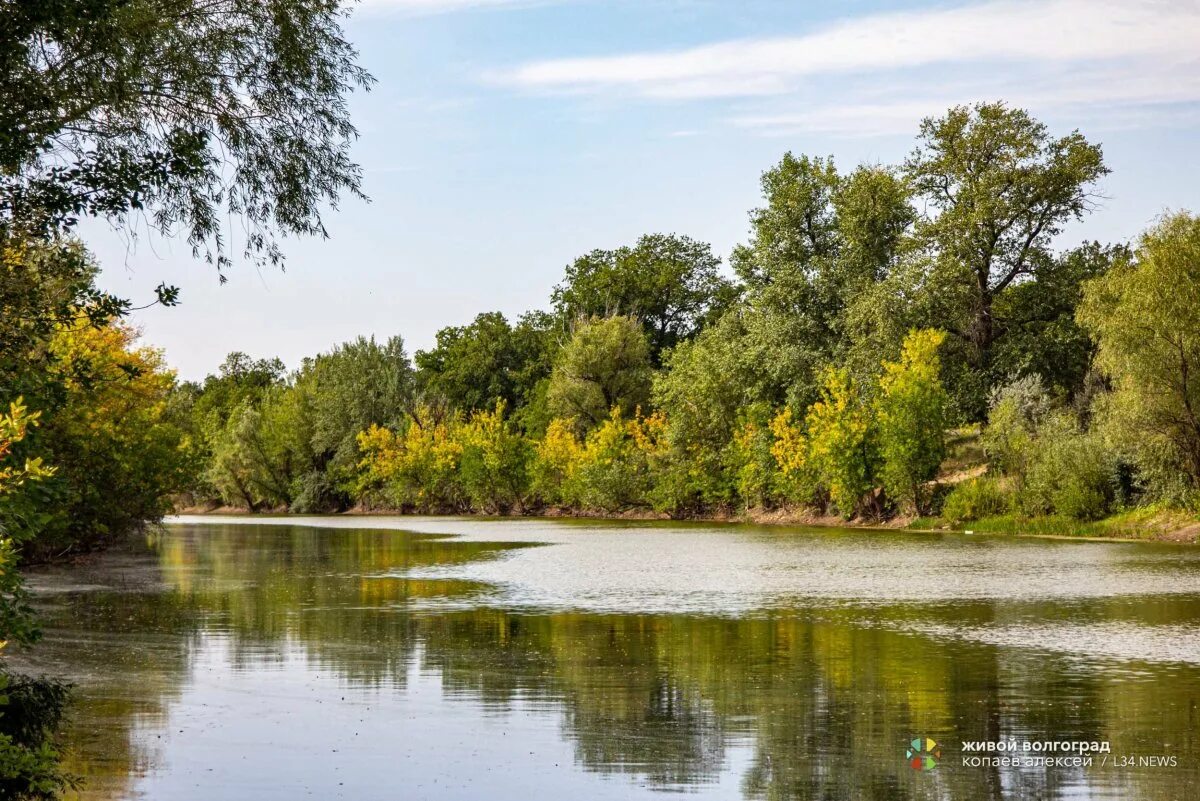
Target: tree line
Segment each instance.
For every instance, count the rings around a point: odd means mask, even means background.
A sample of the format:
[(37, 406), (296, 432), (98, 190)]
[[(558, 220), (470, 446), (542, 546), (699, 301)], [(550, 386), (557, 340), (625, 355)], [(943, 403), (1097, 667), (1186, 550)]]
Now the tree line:
[[(682, 517), (789, 508), (862, 519), (941, 514), (954, 523), (1007, 514), (1093, 520), (1139, 504), (1195, 508), (1200, 468), (1194, 293), (1200, 286), (1200, 221), (1186, 213), (1167, 214), (1135, 243), (1059, 245), (1099, 198), (1098, 183), (1107, 172), (1100, 147), (1077, 132), (1058, 137), (1024, 111), (996, 103), (954, 108), (921, 124), (913, 151), (903, 164), (839, 170), (832, 158), (786, 155), (762, 176), (763, 205), (750, 213), (750, 240), (734, 250), (728, 272), (708, 244), (677, 234), (648, 234), (630, 245), (587, 253), (569, 264), (544, 309), (510, 320), (496, 311), (438, 332), (434, 346), (408, 357), (401, 340), (357, 339), (306, 361), (291, 374), (278, 362), (234, 354), (204, 382), (179, 385), (173, 395), (197, 473), (186, 498), (190, 504), (322, 513), (361, 507), (423, 512), (531, 513), (544, 510), (607, 514), (641, 510)], [(945, 470), (949, 441), (978, 430), (988, 472)]]

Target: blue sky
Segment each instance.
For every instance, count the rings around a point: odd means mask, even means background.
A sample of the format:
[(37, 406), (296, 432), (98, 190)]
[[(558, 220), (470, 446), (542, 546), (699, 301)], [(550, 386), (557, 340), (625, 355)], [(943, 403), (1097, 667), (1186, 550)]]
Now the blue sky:
[(747, 212), (759, 203), (758, 176), (787, 150), (833, 156), (844, 169), (861, 162), (897, 163), (910, 151), (918, 120), (957, 103), (1000, 99), (1028, 108), (1059, 134), (1077, 128), (1103, 145), (1112, 173), (1101, 187), (1106, 198), (1096, 213), (1064, 234), (1064, 246), (1086, 239), (1128, 240), (1166, 209), (1200, 209), (1200, 3), (1192, 0), (1049, 0), (958, 3), (764, 0), (364, 0), (348, 22), (348, 33), (378, 84), (352, 101), (369, 204), (350, 200), (328, 218), (329, 241), (289, 240), (286, 273), (237, 263), (221, 287), (212, 269), (192, 260), (186, 244), (145, 236), (130, 248), (122, 235), (92, 224), (83, 232), (103, 264), (103, 287), (140, 301), (164, 280), (183, 289), (183, 306), (140, 313), (134, 321), (185, 378), (200, 378), (235, 349), (297, 365), (300, 359), (360, 334), (403, 335), (411, 350), (429, 346), (438, 327), (467, 322), (481, 311), (498, 309), (511, 316), (546, 305), (550, 290), (572, 258), (597, 247), (616, 247), (650, 231), (677, 232), (710, 242), (722, 257), (747, 236)]

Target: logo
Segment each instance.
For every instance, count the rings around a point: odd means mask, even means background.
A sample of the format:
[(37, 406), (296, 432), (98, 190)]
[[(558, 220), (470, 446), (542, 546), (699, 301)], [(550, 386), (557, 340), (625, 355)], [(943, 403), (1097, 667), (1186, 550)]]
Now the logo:
[(940, 745), (930, 738), (922, 738), (918, 737), (911, 741), (906, 751), (906, 758), (910, 767), (915, 770), (922, 771), (928, 771), (937, 767), (938, 761), (941, 757), (941, 750)]

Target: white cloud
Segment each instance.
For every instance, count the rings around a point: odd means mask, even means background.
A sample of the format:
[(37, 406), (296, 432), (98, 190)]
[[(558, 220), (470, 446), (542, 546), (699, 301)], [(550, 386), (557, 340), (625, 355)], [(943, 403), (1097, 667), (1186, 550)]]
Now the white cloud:
[[(879, 92), (864, 100), (851, 90), (847, 96), (790, 110), (775, 106), (756, 112), (741, 112), (732, 118), (734, 126), (772, 137), (814, 132), (848, 135), (910, 134), (921, 118), (942, 113), (950, 106), (1000, 98), (1012, 104), (1051, 114), (1067, 114), (1076, 122), (1128, 128), (1180, 114), (1180, 106), (1200, 102), (1200, 69), (1180, 69), (1173, 64), (1151, 65), (1131, 73), (1120, 66), (1103, 64), (1056, 71), (1031, 80), (1012, 79), (1002, 75), (979, 76), (930, 91), (930, 80), (891, 78)], [(879, 99), (880, 94), (897, 99)]]
[(592, 58), (568, 58), (534, 62), (488, 76), (491, 80), (522, 89), (585, 93), (618, 92), (650, 97), (688, 98), (778, 95), (798, 90), (822, 75), (876, 73), (935, 65), (1017, 63), (1065, 64), (1119, 61), (1126, 65), (1126, 73), (1135, 77), (1150, 64), (1159, 76), (1167, 66), (1195, 68), (1200, 42), (1200, 3), (1195, 0), (1001, 0), (959, 7), (872, 15), (846, 20), (802, 36), (735, 40), (680, 50), (635, 53)]

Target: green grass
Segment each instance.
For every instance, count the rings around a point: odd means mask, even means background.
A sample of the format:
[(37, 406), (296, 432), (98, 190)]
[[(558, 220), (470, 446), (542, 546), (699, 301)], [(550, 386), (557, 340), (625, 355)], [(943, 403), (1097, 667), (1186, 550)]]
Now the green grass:
[(1112, 538), (1156, 540), (1169, 539), (1171, 534), (1200, 522), (1200, 518), (1195, 513), (1156, 506), (1148, 506), (1121, 512), (1098, 521), (1083, 521), (1057, 516), (1026, 517), (1012, 514), (990, 517), (952, 527), (939, 518), (919, 518), (909, 523), (909, 528), (928, 530), (932, 529), (966, 531), (977, 533), (1023, 535)]

